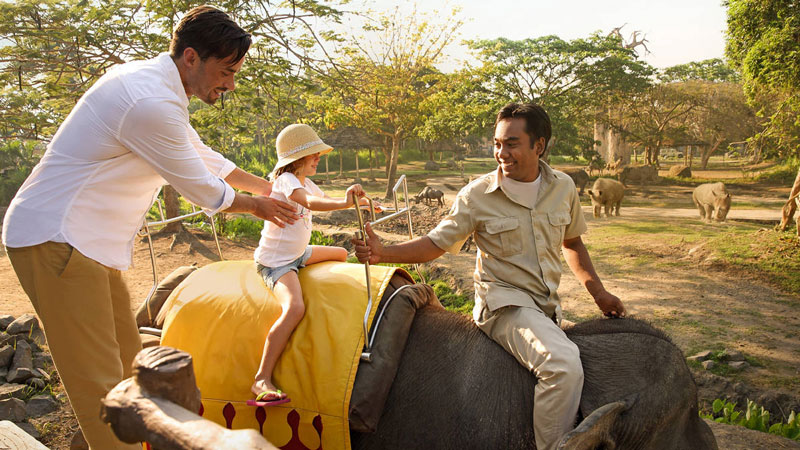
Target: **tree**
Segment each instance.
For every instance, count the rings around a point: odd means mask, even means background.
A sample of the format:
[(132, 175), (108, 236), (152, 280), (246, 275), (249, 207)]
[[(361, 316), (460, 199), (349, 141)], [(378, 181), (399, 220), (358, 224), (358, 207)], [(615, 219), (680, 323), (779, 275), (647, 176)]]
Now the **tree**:
[(641, 145), (645, 150), (646, 164), (658, 165), (658, 157), (660, 149), (665, 142), (679, 140), (687, 134), (683, 128), (685, 117), (697, 107), (696, 99), (679, 83), (663, 84), (654, 85), (642, 94), (620, 102), (621, 120), (615, 124), (618, 130), (627, 136), (629, 141)]
[[(439, 81), (438, 90), (424, 100), (421, 106), (421, 110), (424, 120), (417, 129), (416, 134), (427, 143), (433, 143), (451, 140), (459, 144), (467, 146), (491, 134), (490, 129), (494, 119), (494, 115), (501, 105), (496, 100), (489, 97), (482, 83), (482, 76), (477, 72), (468, 68), (449, 74), (443, 75)], [(429, 149), (429, 158), (433, 161), (433, 149)]]
[(743, 141), (756, 133), (757, 122), (754, 111), (748, 106), (740, 84), (729, 82), (714, 83), (706, 81), (691, 81), (683, 83), (685, 88), (695, 99), (697, 106), (686, 118), (687, 133), (697, 142), (701, 142), (701, 168), (706, 169), (710, 156), (722, 148), (726, 148), (728, 143)]
[[(800, 10), (795, 0), (728, 0), (724, 3), (728, 8), (728, 22), (726, 54), (733, 66), (741, 70), (746, 94), (752, 105), (759, 111), (759, 115), (768, 119), (767, 126), (750, 141), (759, 147), (770, 146), (773, 155), (784, 158), (789, 157), (800, 158), (800, 82)], [(800, 166), (789, 195), (790, 199), (800, 192)], [(786, 203), (791, 210), (790, 215), (794, 213), (794, 204), (791, 200)]]
[(621, 46), (618, 37), (595, 34), (588, 38), (565, 41), (555, 36), (551, 36), (515, 41), (502, 38), (492, 40), (468, 41), (470, 48), (476, 51), (489, 95), (500, 105), (511, 100), (537, 102), (546, 109), (553, 123), (553, 138), (549, 147), (561, 154), (575, 154), (593, 146), (592, 130), (585, 124), (591, 124), (598, 110), (604, 110), (609, 100), (628, 92), (635, 92), (647, 85), (647, 77), (651, 71), (650, 67), (636, 60), (634, 52)]
[[(202, 2), (176, 3), (172, 1), (156, 0), (144, 3), (124, 0), (22, 0), (12, 3), (0, 3), (0, 42), (9, 43), (0, 49), (0, 116), (2, 124), (0, 152), (19, 147), (11, 144), (18, 140), (25, 149), (28, 141), (43, 142), (49, 139), (83, 93), (112, 66), (136, 59), (148, 58), (167, 50), (171, 33), (183, 12)], [(301, 67), (316, 67), (320, 63), (311, 52), (322, 41), (307, 21), (310, 17), (323, 17), (338, 22), (340, 12), (315, 0), (293, 1), (278, 5), (260, 1), (228, 0), (219, 7), (234, 12), (235, 19), (254, 36), (254, 44), (243, 70), (234, 96), (236, 107), (230, 102), (225, 110), (193, 101), (189, 108), (194, 111), (193, 124), (210, 145), (241, 165), (253, 166), (265, 175), (270, 162), (266, 142), (299, 113), (299, 92), (308, 88), (300, 76)], [(169, 217), (178, 216), (178, 203), (173, 189), (165, 189)]]
[(355, 36), (342, 51), (342, 55), (324, 77), (318, 78), (322, 88), (319, 93), (308, 97), (310, 106), (320, 112), (326, 125), (330, 128), (354, 126), (373, 134), (383, 135), (391, 146), (383, 149), (386, 157), (387, 185), (385, 197), (389, 197), (396, 178), (397, 162), (402, 142), (422, 123), (421, 105), (426, 98), (437, 91), (442, 74), (433, 67), (442, 58), (444, 50), (452, 41), (463, 22), (455, 12), (445, 17), (441, 23), (429, 21), (425, 15), (414, 12), (404, 16), (396, 9), (392, 14), (379, 16), (377, 20), (368, 22), (362, 29), (367, 36)]
[(711, 82), (739, 82), (741, 78), (740, 74), (721, 59), (716, 58), (697, 62), (692, 62), (674, 66), (664, 69), (659, 75), (659, 79), (664, 82), (677, 82), (695, 80), (701, 80)]

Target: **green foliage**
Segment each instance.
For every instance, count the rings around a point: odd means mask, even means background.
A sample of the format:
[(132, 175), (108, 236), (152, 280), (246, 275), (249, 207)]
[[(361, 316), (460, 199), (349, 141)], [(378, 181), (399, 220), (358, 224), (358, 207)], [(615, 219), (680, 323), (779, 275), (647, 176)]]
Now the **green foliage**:
[(474, 306), (474, 300), (468, 296), (454, 291), (444, 280), (430, 280), (429, 283), (433, 288), (436, 295), (442, 305), (448, 310), (463, 314), (470, 314)]
[(623, 47), (617, 38), (595, 34), (587, 38), (566, 41), (556, 36), (547, 36), (516, 41), (503, 38), (467, 42), (482, 64), (479, 74), (484, 78), (483, 87), (489, 100), (483, 103), (494, 104), (496, 109), (510, 100), (523, 102), (527, 101), (539, 103), (547, 110), (553, 124), (553, 153), (563, 155), (578, 155), (582, 150), (593, 147), (592, 129), (584, 125), (594, 123), (596, 113), (606, 107), (609, 100), (632, 96), (646, 88), (653, 69), (636, 59), (634, 52)]
[(218, 222), (219, 228), (218, 232), (222, 235), (229, 239), (233, 239), (243, 237), (256, 240), (260, 238), (260, 235), (263, 228), (263, 221), (258, 221), (245, 217), (238, 216), (233, 218)]
[(662, 81), (667, 82), (698, 80), (713, 82), (739, 82), (740, 76), (738, 72), (727, 64), (722, 59), (716, 58), (697, 62), (692, 62), (674, 66), (664, 69), (659, 77)]
[[(422, 274), (426, 281), (433, 289), (435, 294), (440, 302), (447, 310), (462, 314), (471, 314), (474, 304), (474, 300), (470, 297), (454, 290), (446, 281), (439, 279), (431, 279), (429, 273), (423, 270)], [(399, 267), (408, 272), (417, 284), (421, 282), (418, 274), (413, 265), (406, 264), (384, 263), (380, 265)], [(359, 263), (357, 259), (353, 257), (346, 260), (349, 262)]]
[(332, 237), (327, 236), (320, 231), (316, 230), (312, 230), (311, 236), (309, 245), (333, 246), (335, 242)]
[[(0, 149), (13, 141), (39, 143), (49, 140), (80, 97), (101, 76), (113, 66), (129, 61), (149, 58), (168, 49), (170, 34), (184, 13), (201, 2), (179, 4), (158, 0), (143, 3), (126, 0), (22, 0), (0, 3), (0, 97)], [(336, 34), (325, 32), (318, 36), (307, 21), (315, 17), (338, 22), (341, 12), (316, 0), (288, 3), (231, 1), (218, 5), (223, 9), (234, 13), (238, 23), (255, 37), (245, 65), (237, 77), (237, 89), (229, 95), (224, 108), (208, 106), (196, 100), (191, 103), (192, 122), (206, 143), (238, 164), (259, 174), (267, 174), (274, 164), (274, 137), (285, 126), (309, 115), (301, 95), (312, 87), (300, 67), (320, 71), (318, 60), (311, 56), (314, 47), (324, 40), (337, 40)], [(7, 198), (10, 186), (24, 176), (25, 168), (16, 168), (14, 172), (3, 176), (3, 196)], [(2, 170), (9, 166), (6, 161), (0, 161)]]
[(761, 173), (755, 177), (756, 181), (780, 185), (790, 185), (794, 180), (800, 168), (800, 156), (788, 159), (782, 163), (771, 168)]
[(41, 149), (34, 142), (12, 141), (5, 144), (0, 140), (0, 178), (0, 205), (8, 205), (16, 192), (30, 173), (37, 162), (40, 155)]
[(463, 21), (454, 14), (437, 17), (435, 21), (420, 13), (401, 14), (398, 7), (393, 14), (378, 15), (364, 26), (362, 35), (352, 37), (348, 46), (342, 50), (336, 69), (317, 79), (320, 89), (306, 96), (309, 106), (318, 112), (321, 120), (330, 129), (352, 126), (383, 137), (392, 144), (387, 146), (389, 175), (386, 191), (388, 197), (396, 176), (396, 166), (401, 144), (423, 122), (422, 105), (425, 99), (437, 91), (443, 76), (434, 66), (442, 59), (443, 51), (453, 40)]
[(22, 391), (22, 400), (27, 402), (35, 396), (40, 395), (47, 395), (51, 397), (55, 397), (55, 395), (52, 384), (47, 383), (44, 388), (39, 389), (32, 386), (26, 386)]
[(728, 25), (726, 51), (729, 61), (742, 72), (745, 90), (751, 103), (767, 121), (765, 129), (751, 140), (751, 144), (769, 154), (783, 156), (791, 154), (800, 155), (800, 58), (800, 43), (797, 32), (800, 27), (800, 10), (794, 0), (728, 0)]
[(773, 434), (795, 440), (800, 440), (800, 422), (797, 415), (793, 410), (785, 422), (777, 421), (770, 425), (770, 413), (762, 407), (749, 400), (744, 411), (740, 411), (736, 410), (736, 404), (723, 399), (717, 399), (712, 403), (712, 413), (700, 413), (701, 417), (715, 421), (719, 423), (742, 426), (750, 429)]

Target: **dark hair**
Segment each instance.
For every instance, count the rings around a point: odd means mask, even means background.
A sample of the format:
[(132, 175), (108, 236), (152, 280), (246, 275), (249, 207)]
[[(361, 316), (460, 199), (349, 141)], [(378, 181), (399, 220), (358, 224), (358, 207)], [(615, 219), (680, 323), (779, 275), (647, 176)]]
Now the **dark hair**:
[(211, 56), (224, 60), (232, 56), (232, 61), (237, 62), (245, 56), (251, 44), (251, 35), (238, 26), (226, 13), (211, 6), (203, 5), (194, 8), (185, 14), (174, 31), (170, 47), (170, 57), (179, 58), (183, 53), (185, 49), (191, 47), (198, 53), (200, 59), (204, 61)]
[(501, 108), (497, 115), (495, 123), (495, 128), (501, 120), (519, 118), (524, 119), (526, 124), (526, 132), (530, 137), (532, 147), (538, 138), (544, 138), (544, 149), (546, 150), (552, 131), (550, 118), (544, 109), (539, 105), (532, 103), (510, 103)]

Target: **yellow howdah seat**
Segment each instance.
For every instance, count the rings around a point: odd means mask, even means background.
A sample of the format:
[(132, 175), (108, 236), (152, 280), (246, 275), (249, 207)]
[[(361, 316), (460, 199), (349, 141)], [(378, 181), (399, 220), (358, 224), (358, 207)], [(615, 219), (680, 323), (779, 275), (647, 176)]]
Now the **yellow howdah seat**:
[[(303, 319), (295, 330), (275, 368), (273, 380), (292, 400), (288, 403), (266, 408), (248, 407), (245, 402), (253, 397), (250, 388), (257, 370), (268, 330), (281, 313), (279, 304), (258, 273), (252, 261), (225, 261), (211, 264), (195, 271), (175, 288), (163, 307), (167, 310), (161, 343), (192, 354), (197, 382), (202, 398), (202, 417), (232, 429), (250, 428), (259, 430), (272, 443), (280, 448), (337, 450), (350, 448), (348, 408), (364, 340), (362, 324), (367, 304), (364, 265), (333, 262), (315, 264), (299, 271), (306, 311)], [(397, 267), (372, 266), (370, 270), (373, 306), (369, 320), (371, 324), (379, 301)]]

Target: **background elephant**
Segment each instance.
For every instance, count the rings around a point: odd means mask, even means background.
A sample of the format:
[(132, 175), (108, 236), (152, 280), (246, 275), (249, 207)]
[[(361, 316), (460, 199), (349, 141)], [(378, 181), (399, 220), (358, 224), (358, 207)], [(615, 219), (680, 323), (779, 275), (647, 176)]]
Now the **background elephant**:
[[(533, 392), (535, 378), (499, 346), (485, 336), (468, 317), (448, 312), (436, 306), (427, 306), (418, 312), (412, 326), (400, 365), (375, 433), (351, 433), (352, 449), (534, 449), (532, 425)], [(580, 426), (562, 441), (563, 448), (680, 449), (717, 449), (716, 442), (710, 429), (698, 416), (696, 387), (680, 350), (661, 332), (640, 321), (632, 319), (619, 320), (601, 319), (580, 324), (568, 329), (567, 333), (580, 349), (585, 373), (585, 381), (579, 414)]]

